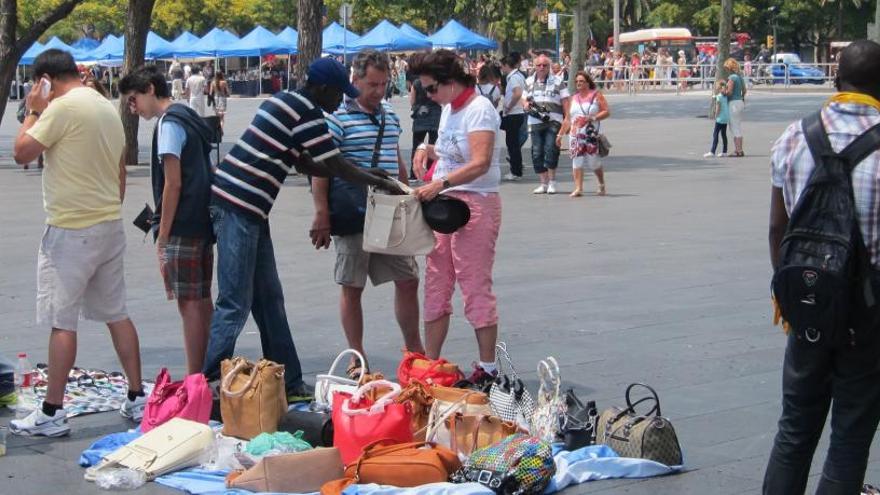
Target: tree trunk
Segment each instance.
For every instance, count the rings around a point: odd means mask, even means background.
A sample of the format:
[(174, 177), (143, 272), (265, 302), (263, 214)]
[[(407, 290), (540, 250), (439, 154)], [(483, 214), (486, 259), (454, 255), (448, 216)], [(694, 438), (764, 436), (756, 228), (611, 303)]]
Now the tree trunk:
[(572, 42), (570, 47), (571, 59), (571, 67), (569, 70), (569, 89), (572, 93), (576, 91), (575, 80), (575, 76), (578, 71), (583, 69), (585, 63), (586, 47), (588, 43), (589, 21), (590, 8), (591, 0), (577, 0), (575, 6), (573, 22), (573, 33)]
[[(128, 74), (134, 69), (144, 64), (146, 42), (155, 0), (129, 0), (125, 32), (125, 48), (122, 74)], [(131, 113), (125, 100), (120, 97), (120, 112), (125, 134), (126, 145), (125, 150), (125, 164), (134, 165), (138, 164), (139, 149), (138, 136), (139, 117)]]
[[(11, 84), (14, 77), (19, 60), (26, 50), (48, 29), (57, 22), (69, 15), (82, 0), (67, 0), (63, 1), (40, 17), (30, 26), (24, 29), (18, 38), (17, 11), (17, 0), (0, 0), (0, 109), (4, 109), (11, 90)], [(4, 112), (0, 110), (0, 123), (2, 121)]]
[(322, 49), (322, 12), (323, 0), (299, 0), (298, 9), (298, 52), (297, 63), (294, 69), (293, 74), (298, 86), (303, 86), (309, 65), (316, 59), (320, 57)]
[(721, 8), (719, 21), (718, 42), (718, 51), (716, 77), (716, 81), (726, 79), (728, 75), (723, 63), (730, 57), (730, 44), (733, 16), (733, 0), (721, 0)]

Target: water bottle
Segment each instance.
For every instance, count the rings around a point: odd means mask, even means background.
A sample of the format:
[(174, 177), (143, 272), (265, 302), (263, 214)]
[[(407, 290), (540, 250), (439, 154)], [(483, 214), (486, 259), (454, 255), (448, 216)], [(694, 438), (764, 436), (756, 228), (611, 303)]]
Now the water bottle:
[(16, 417), (20, 419), (27, 416), (32, 410), (34, 405), (32, 400), (32, 387), (33, 383), (32, 368), (27, 358), (27, 353), (18, 353), (18, 362), (14, 371), (14, 383), (17, 396), (16, 413)]

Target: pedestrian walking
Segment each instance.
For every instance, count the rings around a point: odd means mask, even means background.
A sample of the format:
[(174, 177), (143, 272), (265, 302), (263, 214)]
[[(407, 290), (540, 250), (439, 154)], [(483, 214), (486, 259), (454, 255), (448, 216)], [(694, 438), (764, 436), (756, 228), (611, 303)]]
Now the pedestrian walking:
[(28, 114), (17, 135), (14, 146), (14, 158), (17, 163), (27, 163), (45, 151), (47, 164), (43, 174), (43, 198), (48, 220), (38, 254), (37, 279), (37, 323), (50, 327), (47, 391), (42, 405), (25, 418), (10, 422), (11, 432), (23, 435), (63, 436), (71, 430), (63, 404), (68, 375), (76, 359), (79, 316), (107, 324), (118, 357), (128, 380), (128, 396), (120, 411), (121, 415), (140, 422), (146, 401), (141, 382), (141, 365), (138, 334), (127, 312), (124, 272), (125, 235), (121, 218), (121, 205), (125, 195), (124, 131), (115, 105), (94, 90), (83, 85), (71, 53), (49, 48), (34, 60), (34, 72), (39, 81), (48, 81), (51, 87), (49, 97), (43, 96), (39, 82), (28, 96)]
[(604, 172), (599, 155), (599, 144), (598, 140), (601, 121), (610, 117), (610, 110), (606, 99), (590, 76), (584, 71), (580, 71), (575, 75), (576, 93), (572, 98), (569, 111), (556, 139), (556, 147), (560, 147), (564, 135), (569, 134), (569, 148), (572, 159), (573, 175), (575, 187), (570, 196), (579, 198), (583, 193), (584, 167), (588, 168), (596, 175), (598, 182), (597, 195), (602, 196), (606, 195), (606, 186)]
[(423, 177), (428, 159), (438, 160), (432, 181), (416, 190), (416, 195), (423, 201), (431, 200), (441, 193), (464, 201), (470, 208), (470, 221), (453, 234), (435, 233), (435, 247), (426, 257), (424, 313), (427, 355), (434, 359), (439, 357), (449, 329), (452, 310), (451, 300), (457, 281), (462, 293), (465, 316), (474, 329), (478, 347), (478, 359), (468, 380), (476, 386), (486, 385), (496, 377), (495, 352), (498, 330), (497, 302), (492, 287), (492, 273), (495, 257), (495, 248), (501, 222), (500, 173), (496, 143), (498, 139), (500, 120), (498, 113), (488, 100), (479, 96), (474, 89), (475, 79), (456, 61), (454, 52), (442, 49), (425, 56), (411, 69), (418, 76), (432, 99), (444, 107), (437, 144), (421, 146), (416, 155), (416, 174)]
[[(724, 90), (727, 85), (727, 81), (717, 81), (715, 86), (714, 93), (712, 97), (715, 120), (711, 147), (709, 152), (702, 155), (707, 158), (715, 156), (719, 157), (726, 156), (728, 151), (727, 127), (730, 120), (729, 105)], [(716, 155), (719, 135), (721, 136), (722, 142), (722, 151)]]
[[(857, 313), (858, 303), (853, 299), (844, 314), (834, 315), (846, 318), (846, 325), (835, 328), (791, 328), (788, 332), (782, 372), (782, 412), (763, 482), (763, 493), (767, 495), (800, 495), (805, 492), (815, 451), (830, 411), (830, 442), (816, 490), (817, 494), (861, 494), (871, 445), (880, 419), (880, 343), (877, 326), (876, 306)], [(858, 40), (849, 45), (841, 54), (835, 93), (821, 110), (820, 123), (834, 152), (839, 153), (864, 133), (880, 122), (880, 45), (872, 41)], [(817, 142), (808, 144), (807, 131), (800, 121), (789, 126), (776, 142), (771, 152), (770, 259), (774, 270), (779, 268), (782, 242), (791, 216), (816, 168), (811, 148), (822, 145)], [(880, 267), (880, 235), (877, 228), (880, 206), (877, 178), (880, 174), (880, 153), (876, 149), (851, 169), (853, 201), (860, 236), (853, 236), (853, 242), (863, 242), (866, 266), (859, 261), (853, 263), (861, 280), (870, 281), (877, 295), (876, 272)], [(816, 215), (842, 222), (836, 205), (828, 205), (829, 211), (798, 211), (796, 215)], [(816, 298), (825, 299), (829, 311), (837, 313), (839, 307), (828, 302), (827, 291)], [(808, 280), (804, 271), (806, 285), (829, 283), (820, 278)], [(850, 296), (863, 300), (860, 282)]]
[(130, 110), (144, 119), (158, 119), (153, 135), (153, 151), (151, 155), (151, 177), (155, 209), (151, 224), (156, 243), (159, 271), (163, 279), (168, 300), (177, 300), (178, 310), (182, 320), (187, 370), (189, 374), (200, 372), (203, 365), (213, 309), (211, 290), (213, 267), (213, 235), (209, 212), (212, 173), (210, 156), (212, 131), (194, 110), (183, 104), (172, 102), (163, 74), (154, 65), (136, 69), (119, 82), (120, 93), (128, 100)]
[[(363, 232), (367, 202), (367, 187), (337, 178), (330, 179), (314, 177), (312, 181), (315, 216), (310, 233), (312, 243), (317, 249), (328, 248), (332, 240), (336, 253), (334, 280), (340, 287), (340, 318), (349, 348), (357, 350), (364, 356), (364, 321), (361, 300), (368, 278), (375, 286), (394, 281), (394, 312), (404, 339), (405, 348), (410, 351), (424, 353), (420, 335), (418, 292), (419, 270), (414, 257), (368, 253), (363, 250)], [(329, 131), (344, 157), (365, 169), (381, 168), (404, 183), (408, 183), (408, 170), (400, 154), (399, 143), (401, 132), (400, 121), (389, 103), (382, 101), (386, 87), (390, 83), (391, 65), (387, 55), (374, 50), (365, 50), (358, 53), (353, 62), (352, 84), (361, 93), (355, 98), (345, 98), (342, 105), (327, 118)], [(348, 375), (355, 379), (368, 370), (368, 364), (353, 360), (348, 367)]]
[(501, 62), (501, 71), (505, 79), (502, 109), (501, 129), (505, 132), (505, 143), (509, 158), (510, 168), (509, 173), (504, 176), (506, 180), (515, 181), (520, 180), (523, 174), (522, 151), (523, 142), (522, 131), (526, 124), (525, 114), (522, 104), (522, 99), (526, 81), (525, 77), (519, 68), (520, 64), (519, 54), (514, 52), (504, 57)]
[(223, 126), (225, 122), (225, 115), (227, 111), (227, 103), (230, 92), (227, 81), (226, 81), (224, 72), (218, 70), (212, 79), (210, 91), (214, 96), (214, 103), (215, 113), (220, 119), (221, 126)]
[(532, 145), (531, 154), (535, 173), (539, 175), (541, 184), (533, 190), (533, 194), (553, 194), (557, 193), (556, 174), (560, 150), (556, 139), (568, 110), (569, 102), (569, 91), (566, 82), (550, 74), (550, 59), (545, 55), (538, 55), (535, 60), (535, 73), (526, 80), (524, 95), (524, 108), (528, 113), (528, 122)]
[(201, 73), (200, 66), (196, 65), (191, 68), (191, 75), (186, 79), (185, 86), (185, 95), (189, 102), (189, 106), (200, 116), (204, 117), (206, 114), (206, 99), (207, 81)]

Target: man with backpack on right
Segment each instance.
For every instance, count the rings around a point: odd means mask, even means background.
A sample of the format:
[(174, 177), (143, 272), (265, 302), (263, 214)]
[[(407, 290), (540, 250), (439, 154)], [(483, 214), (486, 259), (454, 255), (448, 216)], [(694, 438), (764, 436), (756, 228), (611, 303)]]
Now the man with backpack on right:
[(772, 149), (772, 186), (769, 243), (774, 275), (772, 291), (788, 335), (783, 368), (782, 412), (764, 480), (763, 493), (775, 495), (804, 494), (812, 459), (830, 409), (830, 444), (816, 493), (850, 495), (861, 494), (872, 439), (880, 419), (880, 282), (880, 196), (880, 44), (860, 39), (842, 51), (836, 83), (837, 91), (821, 111), (789, 126)]

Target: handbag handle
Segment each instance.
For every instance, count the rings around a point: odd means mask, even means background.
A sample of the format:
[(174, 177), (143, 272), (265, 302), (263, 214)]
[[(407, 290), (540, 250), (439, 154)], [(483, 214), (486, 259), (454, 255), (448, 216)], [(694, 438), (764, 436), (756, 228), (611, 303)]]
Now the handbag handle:
[(334, 374), (337, 367), (345, 356), (352, 354), (357, 357), (361, 365), (359, 377), (356, 381), (359, 383), (363, 380), (366, 369), (366, 361), (363, 355), (358, 351), (354, 349), (345, 349), (337, 355), (328, 371), (327, 375), (332, 376), (339, 376)]
[(538, 365), (539, 387), (539, 395), (548, 396), (549, 394), (547, 390), (548, 386), (553, 388), (553, 400), (559, 398), (561, 384), (560, 371), (558, 363), (551, 355), (544, 360), (539, 361)]
[[(631, 384), (627, 387), (625, 395), (627, 407), (635, 415), (635, 406), (645, 401), (650, 400), (654, 400), (654, 407), (647, 413), (642, 416), (648, 417), (653, 416), (661, 416), (659, 397), (655, 390), (647, 384), (637, 382)], [(642, 398), (633, 403), (630, 398), (632, 389), (638, 386), (642, 387), (650, 391), (651, 396), (645, 397)]]
[[(185, 387), (181, 386), (174, 394), (177, 398), (177, 408), (172, 412), (165, 414), (160, 418), (153, 416), (148, 417), (144, 415), (144, 418), (148, 424), (155, 427), (177, 416), (185, 407), (188, 402), (188, 393)], [(170, 396), (165, 396), (164, 399), (166, 399)]]
[(414, 433), (415, 434), (419, 433), (423, 430), (426, 430), (426, 441), (432, 441), (434, 436), (436, 435), (436, 428), (444, 423), (449, 418), (455, 415), (461, 407), (466, 405), (469, 397), (476, 394), (476, 391), (472, 391), (464, 394), (457, 400), (449, 405), (446, 409), (439, 413), (438, 417), (429, 418), (428, 424)]
[(504, 371), (505, 365), (502, 364), (502, 360), (498, 356), (502, 356), (506, 362), (506, 367), (510, 369), (510, 376), (515, 379), (518, 379), (518, 375), (507, 350), (507, 344), (504, 342), (500, 342), (496, 344), (496, 362), (500, 372), (500, 374), (505, 374)]
[[(440, 358), (433, 360), (420, 353), (412, 352), (407, 352), (400, 366), (404, 367), (408, 364), (412, 364), (417, 358), (431, 363), (427, 369), (422, 373), (422, 377), (437, 368), (438, 366), (449, 363), (446, 359)], [(460, 377), (463, 378), (463, 373), (459, 370)], [(417, 381), (422, 382), (421, 378), (418, 378)], [(410, 375), (412, 375), (412, 367), (410, 370)], [(412, 381), (412, 377), (410, 376), (410, 381)]]
[[(463, 420), (465, 416), (457, 412), (454, 416), (449, 417), (446, 421), (449, 422), (450, 440), (451, 444), (450, 446), (452, 451), (458, 453), (458, 448), (457, 427), (459, 422)], [(485, 415), (475, 415), (476, 419), (476, 427), (472, 434), (472, 438), (471, 447), (469, 453), (472, 453), (478, 449), (479, 434), (480, 430), (484, 423), (490, 422), (490, 418)]]
[(225, 395), (231, 398), (235, 398), (240, 397), (246, 393), (253, 385), (256, 379), (258, 372), (258, 365), (254, 364), (253, 367), (253, 371), (247, 383), (243, 386), (241, 390), (234, 392), (230, 389), (233, 380), (241, 371), (243, 369), (252, 364), (243, 358), (238, 358), (238, 362), (232, 370), (224, 376), (221, 385), (221, 392)]
[[(342, 406), (342, 412), (347, 415), (351, 416), (356, 415), (371, 415), (380, 413), (384, 410), (386, 405), (393, 403), (394, 399), (400, 394), (402, 388), (398, 384), (385, 380), (376, 380), (365, 384), (359, 387), (351, 398), (343, 401)], [(388, 387), (392, 389), (381, 397), (368, 409), (351, 409), (349, 404), (359, 404), (367, 392), (380, 387)]]

